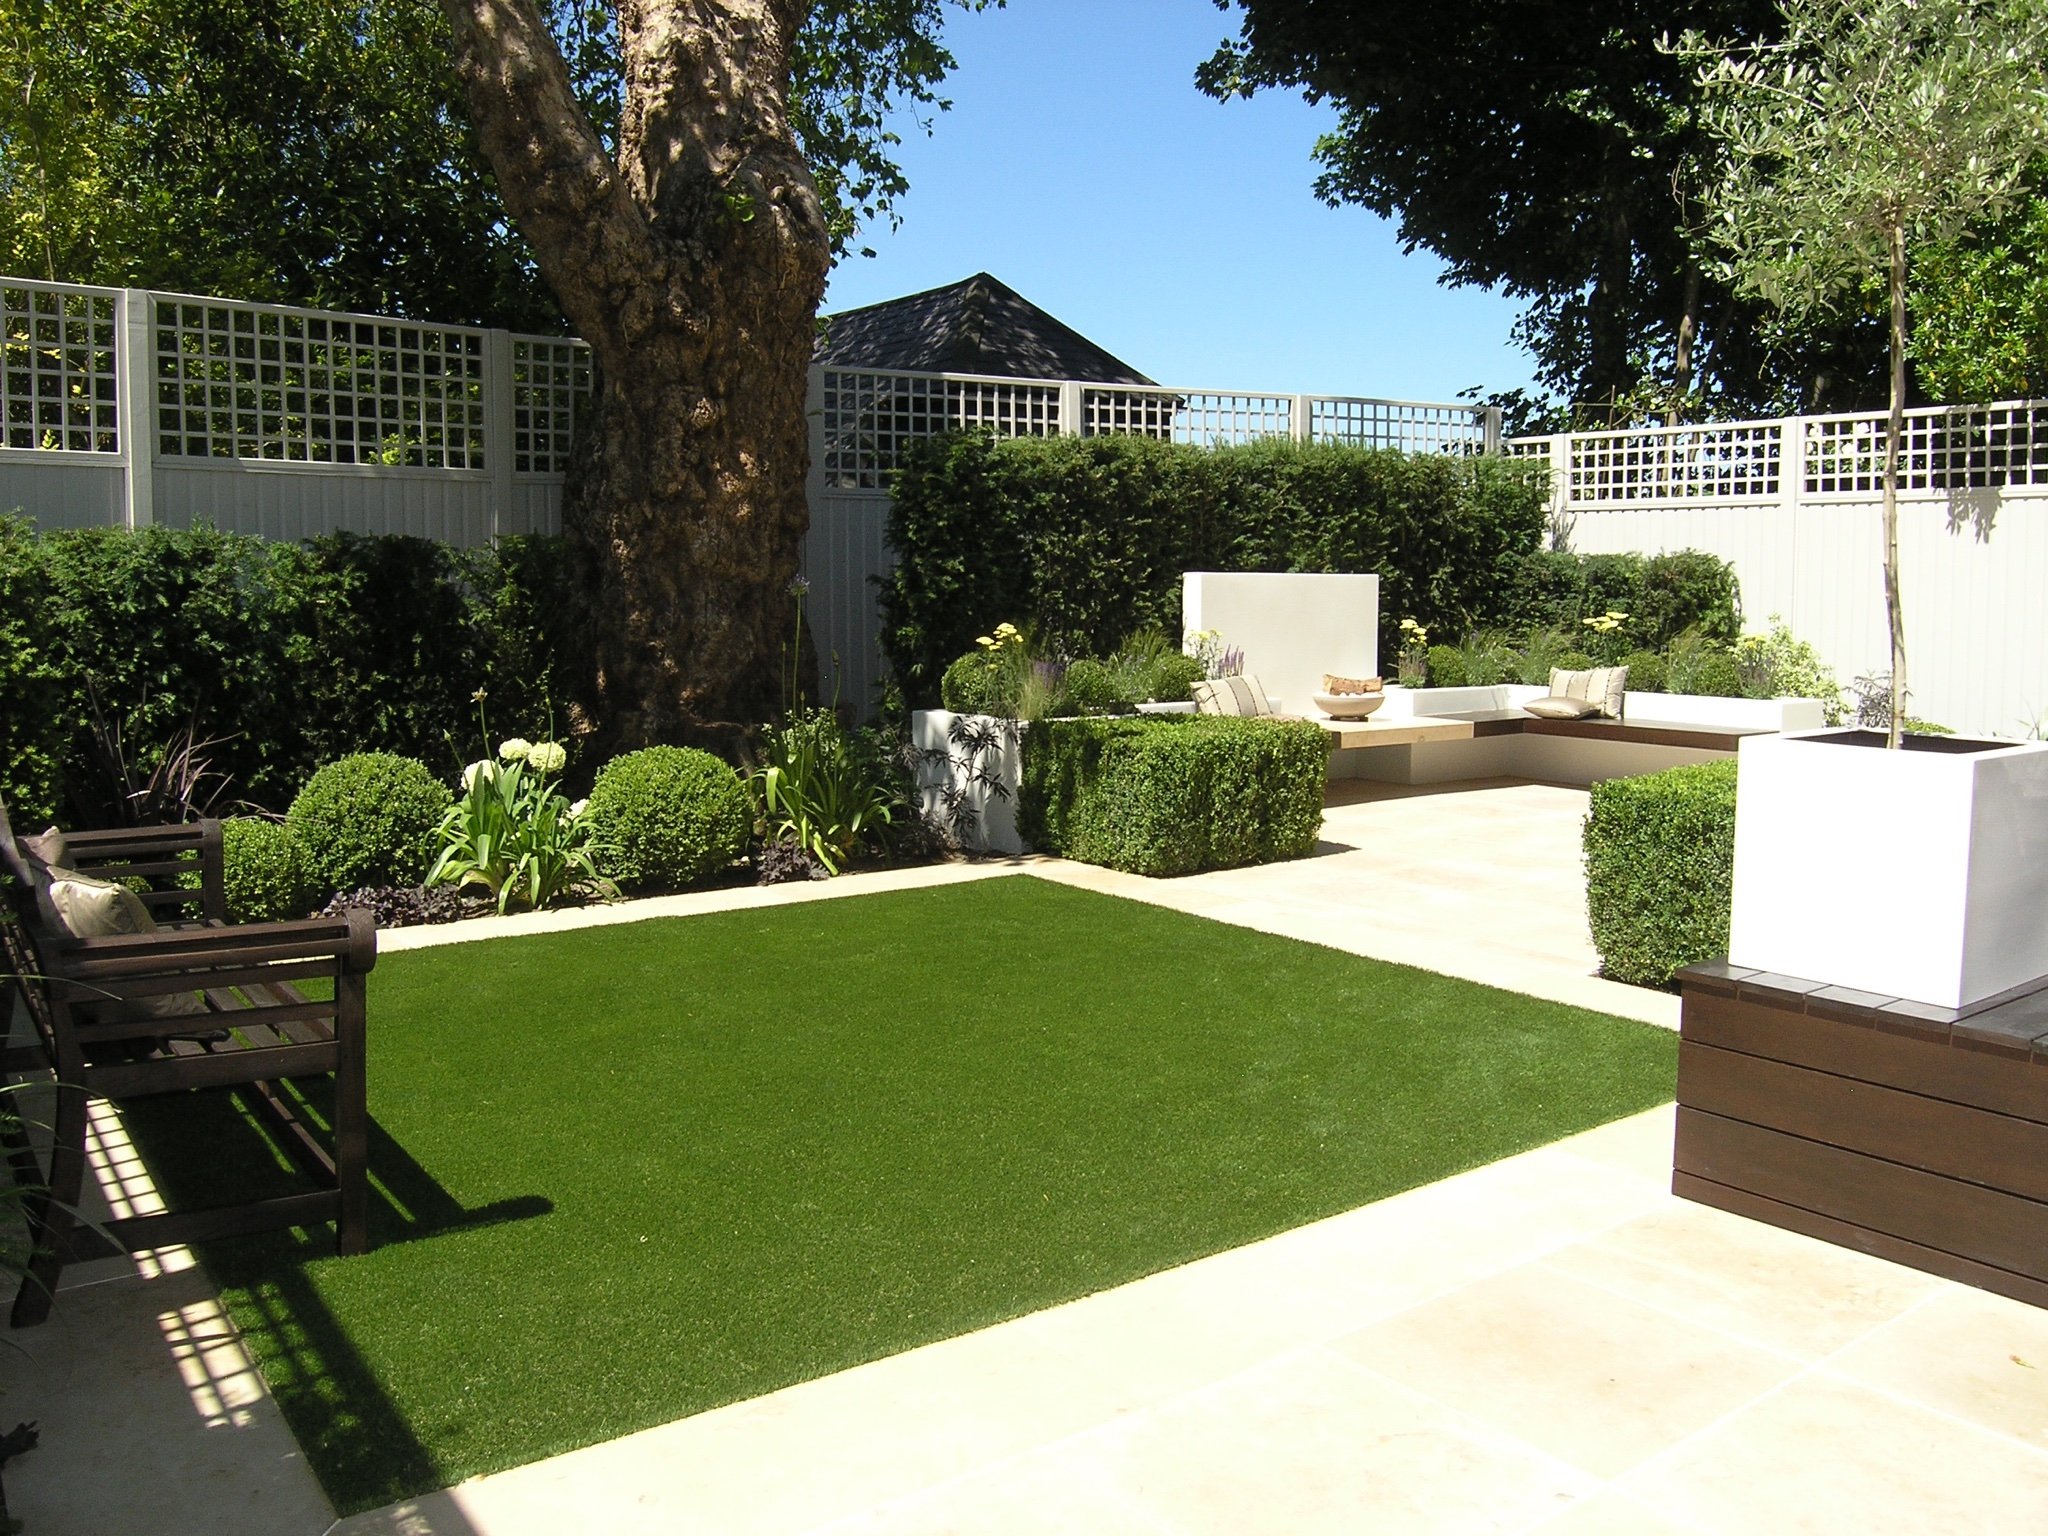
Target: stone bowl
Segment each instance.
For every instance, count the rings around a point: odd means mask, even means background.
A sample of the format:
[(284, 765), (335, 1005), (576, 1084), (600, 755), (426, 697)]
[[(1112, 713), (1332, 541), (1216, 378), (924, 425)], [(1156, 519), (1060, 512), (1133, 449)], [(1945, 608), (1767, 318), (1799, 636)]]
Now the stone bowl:
[(1387, 696), (1382, 692), (1359, 694), (1330, 694), (1314, 691), (1312, 697), (1318, 709), (1333, 720), (1359, 720), (1368, 717), (1382, 706)]

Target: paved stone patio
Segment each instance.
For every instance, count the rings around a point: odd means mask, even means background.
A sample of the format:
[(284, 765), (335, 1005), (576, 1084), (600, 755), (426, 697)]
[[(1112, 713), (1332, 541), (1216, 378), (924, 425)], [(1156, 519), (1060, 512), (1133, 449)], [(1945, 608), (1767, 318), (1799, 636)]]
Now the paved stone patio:
[[(1670, 1197), (1668, 1106), (1274, 1238), (987, 1330), (340, 1523), (347, 1536), (514, 1536), (525, 1533), (1318, 1532), (2026, 1532), (2048, 1530), (2048, 1313)], [(1583, 923), (1577, 841), (1586, 793), (1544, 785), (1487, 784), (1419, 791), (1340, 785), (1316, 859), (1162, 883), (1049, 861), (953, 866), (387, 935), (386, 950), (503, 932), (1029, 872), (1674, 1026), (1676, 999), (1598, 980)], [(41, 1420), (46, 1444), (6, 1469), (10, 1503), (31, 1532), (323, 1533), (334, 1517), (190, 1259), (176, 1253), (73, 1270), (52, 1321), (0, 1355), (0, 1415)], [(122, 1186), (133, 1180), (114, 1124), (103, 1149)]]

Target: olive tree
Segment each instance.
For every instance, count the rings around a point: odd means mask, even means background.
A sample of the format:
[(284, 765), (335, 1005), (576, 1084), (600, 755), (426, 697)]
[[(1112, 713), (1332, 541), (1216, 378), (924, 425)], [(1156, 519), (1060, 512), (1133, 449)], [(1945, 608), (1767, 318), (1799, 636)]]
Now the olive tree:
[(1719, 267), (1738, 287), (1801, 319), (1859, 304), (1874, 283), (1882, 283), (1889, 307), (1890, 409), (1883, 468), (1883, 571), (1891, 656), (1889, 747), (1897, 747), (1905, 707), (1906, 653), (1899, 577), (1897, 499), (1906, 379), (1909, 250), (1918, 243), (1957, 240), (1977, 221), (2001, 211), (2022, 193), (2027, 164), (2048, 125), (2048, 9), (2037, 0), (1780, 0), (1784, 26), (1774, 42), (1731, 47), (1690, 32), (1677, 47), (1699, 66), (1704, 125), (1724, 150), (1721, 175), (1706, 191), (1709, 241)]

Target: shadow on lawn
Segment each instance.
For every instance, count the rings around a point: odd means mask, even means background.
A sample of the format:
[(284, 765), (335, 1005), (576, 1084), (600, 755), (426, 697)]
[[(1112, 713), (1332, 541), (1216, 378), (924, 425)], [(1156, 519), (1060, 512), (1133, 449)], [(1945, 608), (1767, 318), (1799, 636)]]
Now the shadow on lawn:
[[(284, 1231), (204, 1244), (199, 1253), (216, 1284), (230, 1293), (230, 1309), (300, 1444), (321, 1450), (308, 1458), (331, 1495), (344, 1490), (384, 1489), (392, 1501), (412, 1490), (441, 1487), (447, 1480), (326, 1303), (312, 1266), (362, 1262), (335, 1258), (331, 1226), (306, 1232)], [(266, 1135), (226, 1090), (138, 1102), (125, 1110), (126, 1127), (168, 1205), (209, 1204), (304, 1186)], [(545, 1196), (511, 1196), (468, 1208), (457, 1200), (372, 1117), (369, 1127), (370, 1251), (496, 1224), (545, 1216), (555, 1208)], [(405, 1529), (417, 1536), (474, 1536), (473, 1528), (455, 1509), (409, 1513)], [(322, 1080), (301, 1096), (315, 1123), (327, 1127), (332, 1085)]]

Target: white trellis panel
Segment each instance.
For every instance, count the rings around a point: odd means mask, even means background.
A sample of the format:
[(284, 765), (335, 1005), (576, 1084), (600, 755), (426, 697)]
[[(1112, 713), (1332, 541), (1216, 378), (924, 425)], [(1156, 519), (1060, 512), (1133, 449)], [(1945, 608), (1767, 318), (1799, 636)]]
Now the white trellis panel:
[(512, 467), (515, 474), (563, 475), (568, 465), (579, 408), (589, 397), (592, 386), (592, 367), (589, 346), (577, 339), (514, 335), (510, 339), (512, 367), (513, 415)]
[[(1964, 490), (2048, 486), (2048, 409), (2024, 402), (2005, 402), (1991, 405), (1920, 408), (1906, 413), (1900, 456), (1901, 492), (1908, 495), (1941, 495)], [(1806, 417), (1803, 496), (1864, 498), (1881, 493), (1888, 420), (1884, 414), (1864, 414)]]
[(884, 490), (909, 444), (950, 431), (979, 426), (999, 437), (1049, 436), (1061, 431), (1061, 388), (1057, 383), (881, 370), (823, 368), (815, 371), (817, 426), (812, 445), (823, 487), (833, 491)]
[(1314, 441), (1424, 453), (1470, 454), (1490, 451), (1498, 446), (1498, 411), (1494, 408), (1348, 397), (1310, 396), (1308, 434)]
[(159, 458), (223, 458), (262, 461), (462, 470), (485, 468), (484, 330), (174, 295), (155, 298), (154, 372), (156, 396), (155, 451)]
[(1777, 422), (1747, 422), (1707, 426), (1639, 429), (1571, 434), (1564, 468), (1566, 505), (1570, 510), (1587, 505), (1658, 505), (1706, 499), (1721, 502), (1778, 500), (1782, 490), (1783, 426)]

